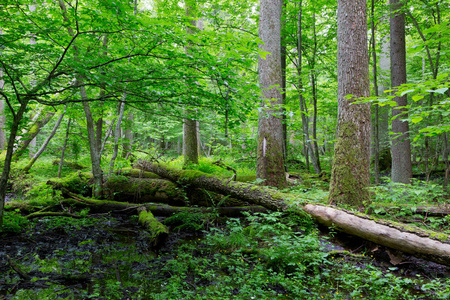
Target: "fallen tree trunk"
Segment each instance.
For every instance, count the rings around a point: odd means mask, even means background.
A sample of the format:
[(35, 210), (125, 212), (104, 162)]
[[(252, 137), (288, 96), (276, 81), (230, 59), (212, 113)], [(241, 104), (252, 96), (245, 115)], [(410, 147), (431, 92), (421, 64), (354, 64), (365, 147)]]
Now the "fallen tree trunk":
[(161, 245), (165, 241), (168, 236), (169, 232), (168, 228), (157, 220), (151, 212), (147, 211), (147, 209), (143, 207), (138, 208), (139, 216), (138, 220), (140, 224), (144, 226), (151, 235), (151, 244), (153, 247), (157, 247)]
[(256, 186), (249, 184), (233, 182), (197, 171), (179, 170), (139, 160), (134, 166), (154, 173), (168, 179), (197, 187), (201, 187), (219, 193), (242, 199), (248, 202), (260, 205), (272, 210), (300, 212), (302, 210), (314, 217), (319, 222), (325, 225), (379, 244), (399, 250), (409, 254), (450, 266), (450, 239), (448, 235), (418, 228), (404, 224), (372, 219), (367, 215), (354, 213), (336, 208), (319, 205), (308, 204), (302, 207), (303, 203), (299, 201), (299, 206), (289, 205), (288, 200), (293, 199), (293, 195), (279, 193), (268, 188)]
[(284, 194), (273, 190), (269, 188), (261, 187), (246, 183), (231, 181), (229, 179), (221, 178), (195, 170), (181, 170), (141, 160), (140, 160), (133, 165), (136, 168), (151, 172), (175, 182), (181, 183), (183, 186), (188, 184), (198, 188), (203, 188), (210, 191), (240, 199), (247, 202), (265, 207), (270, 210), (278, 210), (283, 211), (288, 209), (288, 205), (285, 198), (293, 197), (288, 194)]
[(376, 221), (363, 214), (356, 214), (325, 206), (308, 204), (303, 209), (317, 219), (319, 223), (362, 238), (409, 254), (446, 265), (450, 265), (450, 240), (448, 235), (442, 233), (438, 233), (399, 223), (378, 220)]

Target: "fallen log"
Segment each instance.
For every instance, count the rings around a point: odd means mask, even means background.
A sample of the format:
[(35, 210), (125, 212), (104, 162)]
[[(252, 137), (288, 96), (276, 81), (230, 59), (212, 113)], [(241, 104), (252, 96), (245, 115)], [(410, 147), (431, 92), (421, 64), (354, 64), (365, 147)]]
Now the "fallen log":
[(167, 239), (169, 232), (168, 228), (157, 220), (152, 213), (148, 211), (145, 207), (138, 208), (139, 215), (138, 219), (139, 223), (147, 229), (151, 236), (151, 246), (156, 247), (160, 246), (163, 242)]
[(179, 170), (139, 160), (134, 167), (155, 173), (165, 178), (216, 192), (245, 200), (250, 203), (258, 204), (272, 210), (291, 211), (298, 213), (303, 210), (312, 216), (319, 222), (325, 225), (379, 244), (392, 248), (432, 261), (450, 266), (450, 237), (446, 234), (422, 229), (404, 224), (372, 219), (368, 215), (347, 211), (333, 207), (309, 204), (304, 205), (303, 201), (298, 201), (298, 206), (289, 205), (290, 200), (299, 200), (292, 195), (280, 193), (266, 188), (243, 183), (233, 182), (197, 171)]
[(292, 195), (281, 193), (269, 188), (254, 185), (246, 183), (231, 181), (226, 178), (221, 178), (195, 170), (181, 170), (141, 160), (138, 160), (133, 167), (151, 172), (175, 182), (185, 185), (191, 185), (198, 188), (203, 188), (210, 191), (225, 195), (229, 195), (233, 198), (237, 198), (250, 203), (262, 206), (270, 210), (286, 211), (289, 207), (286, 200), (293, 197)]
[(182, 206), (186, 205), (186, 194), (183, 189), (179, 188), (178, 185), (170, 181), (164, 179), (146, 178), (139, 178), (120, 176), (114, 176), (108, 178), (104, 186), (104, 192), (106, 197), (115, 201), (123, 201), (137, 203), (155, 202), (173, 205)]
[(362, 238), (412, 255), (446, 265), (450, 265), (450, 237), (445, 234), (421, 229), (416, 227), (395, 222), (380, 220), (375, 220), (366, 215), (352, 212), (345, 211), (330, 207), (319, 205), (314, 205), (308, 204), (302, 208), (315, 218), (319, 223)]

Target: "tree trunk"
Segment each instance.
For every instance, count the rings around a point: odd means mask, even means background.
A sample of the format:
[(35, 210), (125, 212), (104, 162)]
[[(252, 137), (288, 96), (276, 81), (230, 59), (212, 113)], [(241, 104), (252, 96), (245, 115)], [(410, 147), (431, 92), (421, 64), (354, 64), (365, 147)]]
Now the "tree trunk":
[[(183, 119), (183, 145), (184, 165), (194, 164), (198, 164), (199, 150), (198, 144), (197, 125), (197, 121), (190, 119)], [(192, 18), (195, 11), (195, 1), (186, 1), (186, 16)], [(194, 34), (197, 23), (195, 20), (190, 20), (189, 25), (186, 30), (190, 34)], [(193, 45), (189, 45), (185, 47), (185, 51), (188, 55)], [(191, 110), (188, 109), (184, 111), (188, 115), (192, 114)]]
[(325, 206), (308, 204), (303, 209), (314, 217), (321, 223), (327, 226), (335, 228), (339, 230), (385, 246), (399, 250), (406, 253), (445, 265), (450, 265), (450, 239), (448, 235), (424, 230), (399, 223), (375, 221), (363, 215), (359, 215)]
[(367, 15), (366, 0), (354, 0), (350, 1), (338, 0), (338, 29), (337, 33), (338, 43), (338, 52), (337, 56), (338, 66), (338, 118), (337, 141), (335, 145), (334, 158), (330, 184), (329, 203), (343, 203), (360, 208), (370, 200), (368, 189), (370, 182), (369, 164), (370, 160), (370, 104), (351, 104), (360, 98), (369, 96), (369, 79), (367, 37)]
[(26, 137), (22, 139), (17, 149), (14, 153), (13, 156), (13, 160), (18, 160), (21, 156), (29, 146), (32, 141), (39, 133), (44, 126), (51, 120), (55, 113), (53, 112), (48, 112), (50, 113), (46, 113), (44, 117), (40, 118), (39, 118), (32, 124), (30, 128), (26, 134)]
[[(374, 180), (377, 186), (380, 182), (379, 154), (380, 153), (379, 138), (379, 105), (374, 105), (375, 115), (374, 119), (375, 121), (373, 126), (374, 130), (373, 144), (374, 154)], [(375, 0), (371, 0), (371, 21), (370, 23), (372, 39), (372, 60), (373, 82), (373, 86), (374, 94), (377, 98), (379, 96), (378, 92), (377, 67), (376, 41), (375, 32), (375, 20), (374, 22), (375, 14)]]
[(64, 142), (63, 147), (61, 152), (61, 156), (59, 164), (58, 173), (58, 178), (61, 178), (62, 169), (64, 162), (65, 151), (67, 146), (67, 143), (69, 138), (70, 130), (71, 118), (69, 118), (67, 125), (67, 127)]
[(28, 103), (28, 99), (23, 99), (19, 110), (15, 113), (11, 127), (7, 148), (4, 161), (2, 174), (0, 178), (0, 226), (4, 225), (3, 224), (3, 215), (6, 193), (9, 176), (13, 154), (15, 139), (17, 135), (20, 123), (23, 117), (23, 115), (27, 107)]
[(126, 120), (126, 127), (124, 131), (123, 151), (122, 156), (123, 158), (127, 158), (131, 155), (133, 140), (133, 133), (132, 128), (134, 116), (132, 112), (128, 112)]
[(227, 178), (220, 178), (199, 171), (191, 170), (180, 170), (145, 161), (140, 160), (133, 165), (136, 168), (154, 173), (162, 177), (181, 184), (190, 184), (196, 187), (206, 189), (221, 194), (230, 196), (254, 204), (262, 206), (272, 210), (287, 210), (287, 205), (283, 200), (286, 195), (268, 188), (256, 186), (246, 183), (231, 181)]
[(218, 178), (208, 174), (197, 171), (179, 170), (140, 160), (134, 165), (138, 168), (155, 173), (165, 178), (175, 181), (227, 195), (255, 204), (260, 205), (271, 210), (277, 210), (300, 214), (306, 212), (314, 217), (321, 223), (347, 233), (352, 234), (379, 244), (406, 252), (410, 254), (443, 264), (450, 265), (450, 237), (443, 233), (434, 232), (395, 222), (371, 219), (368, 215), (325, 206), (308, 204), (303, 207), (299, 206), (288, 205), (287, 201), (296, 196), (280, 193), (268, 188), (255, 186), (250, 184), (230, 182), (226, 179)]
[(300, 110), (302, 121), (302, 127), (303, 135), (302, 133), (303, 145), (303, 153), (304, 151), (306, 169), (309, 171), (310, 168), (309, 163), (310, 142), (309, 133), (309, 127), (308, 112), (306, 104), (303, 95), (302, 65), (302, 36), (301, 38), (302, 32), (302, 0), (299, 4), (298, 25), (298, 43), (297, 47), (298, 59), (297, 68), (298, 80), (299, 102), (300, 106)]
[(311, 84), (312, 88), (313, 108), (313, 113), (312, 136), (312, 140), (310, 143), (312, 146), (310, 150), (311, 159), (315, 173), (320, 174), (322, 170), (320, 165), (319, 152), (317, 138), (317, 111), (318, 113), (317, 104), (317, 93), (316, 89), (317, 85), (316, 80), (316, 73), (315, 69), (316, 63), (317, 47), (316, 24), (315, 26), (316, 20), (316, 16), (313, 12), (313, 34), (314, 46), (313, 53), (311, 59)]
[(119, 103), (118, 115), (119, 114), (114, 134), (114, 141), (113, 154), (110, 162), (109, 171), (109, 176), (111, 176), (114, 170), (114, 166), (116, 158), (117, 158), (119, 146), (120, 130), (121, 127), (125, 104), (126, 95), (124, 92), (122, 100), (123, 101)]
[[(402, 120), (407, 118), (407, 112), (405, 108), (395, 108), (392, 111), (392, 130), (394, 134), (392, 137), (392, 172), (391, 176), (392, 182), (409, 183), (412, 177), (412, 173), (411, 152), (409, 136), (409, 126), (408, 122)], [(406, 83), (406, 59), (405, 36), (405, 18), (404, 13), (396, 11), (402, 8), (402, 2), (398, 0), (391, 0), (390, 35), (391, 57), (391, 88), (395, 88)], [(405, 95), (402, 97), (397, 97), (394, 99), (397, 103), (397, 107), (405, 107), (407, 104), (407, 96)]]
[(55, 134), (60, 125), (65, 114), (67, 109), (67, 105), (66, 105), (63, 112), (61, 114), (53, 128), (50, 134), (44, 142), (40, 148), (34, 155), (27, 165), (23, 168), (23, 172), (27, 173), (29, 171), (36, 161), (46, 148), (48, 144)]
[[(98, 146), (96, 137), (96, 133), (94, 123), (89, 104), (88, 102), (83, 102), (83, 108), (86, 116), (88, 136), (91, 161), (93, 178), (93, 193), (94, 197), (101, 197), (102, 193), (103, 177), (103, 173), (101, 167), (101, 154), (97, 146)], [(86, 100), (87, 96), (84, 87), (81, 87), (82, 98)]]
[(260, 44), (260, 49), (269, 53), (265, 58), (259, 57), (259, 81), (262, 92), (262, 103), (259, 114), (257, 157), (257, 177), (265, 180), (263, 184), (280, 188), (287, 186), (284, 168), (283, 155), (283, 138), (282, 109), (282, 99), (280, 88), (282, 84), (281, 63), (281, 12), (282, 4), (281, 0), (261, 0), (260, 7), (259, 37), (264, 44)]
[(283, 107), (282, 121), (283, 131), (283, 156), (284, 168), (285, 172), (288, 172), (287, 163), (287, 158), (288, 150), (287, 145), (288, 147), (287, 138), (288, 140), (287, 127), (287, 122), (285, 105), (287, 104), (286, 99), (286, 75), (287, 61), (286, 36), (287, 36), (285, 26), (286, 28), (286, 8), (287, 2), (286, 0), (282, 0), (282, 4), (283, 6), (282, 10), (281, 45), (281, 69), (282, 79), (281, 88), (281, 92)]
[[(6, 148), (5, 125), (6, 121), (5, 106), (5, 101), (4, 99), (0, 99), (0, 153)], [(3, 70), (4, 69), (0, 68), (0, 90), (2, 90), (4, 86), (3, 74)]]

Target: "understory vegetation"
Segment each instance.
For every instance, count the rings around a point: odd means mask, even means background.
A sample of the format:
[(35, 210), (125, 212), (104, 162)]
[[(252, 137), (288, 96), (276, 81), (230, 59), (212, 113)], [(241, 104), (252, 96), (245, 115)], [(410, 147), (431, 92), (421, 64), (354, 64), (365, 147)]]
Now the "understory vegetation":
[[(11, 299), (294, 299), (448, 299), (450, 292), (449, 269), (441, 265), (395, 253), (384, 247), (317, 226), (309, 216), (278, 212), (258, 213), (244, 212), (241, 218), (225, 218), (217, 212), (221, 203), (216, 203), (204, 213), (187, 211), (158, 219), (170, 228), (169, 238), (159, 248), (150, 247), (150, 234), (138, 223), (137, 216), (120, 213), (95, 213), (90, 210), (58, 204), (62, 197), (61, 193), (46, 185), (46, 181), (54, 176), (57, 166), (52, 166), (49, 160), (43, 159), (38, 167), (24, 177), (16, 178), (12, 187), (10, 197), (39, 211), (51, 205), (63, 205), (63, 210), (78, 217), (51, 216), (38, 218), (27, 218), (24, 211), (8, 210), (5, 215), (5, 223), (0, 234), (2, 242), (0, 265), (0, 298)], [(421, 206), (442, 204), (447, 200), (439, 183), (416, 181), (408, 186), (388, 183), (372, 188), (372, 202), (368, 207), (368, 214), (398, 220), (449, 234), (449, 218), (428, 216), (418, 211)], [(320, 177), (300, 169), (291, 172), (298, 177), (285, 192), (293, 194), (303, 201), (325, 203), (327, 198), (328, 178), (326, 171)], [(195, 168), (204, 172), (229, 177), (234, 173), (211, 163), (217, 159), (203, 158)], [(238, 175), (255, 182), (252, 168), (223, 157), (226, 164), (238, 168)], [(81, 178), (83, 173), (65, 169), (65, 175)], [(181, 165), (180, 158), (166, 161), (176, 167)]]

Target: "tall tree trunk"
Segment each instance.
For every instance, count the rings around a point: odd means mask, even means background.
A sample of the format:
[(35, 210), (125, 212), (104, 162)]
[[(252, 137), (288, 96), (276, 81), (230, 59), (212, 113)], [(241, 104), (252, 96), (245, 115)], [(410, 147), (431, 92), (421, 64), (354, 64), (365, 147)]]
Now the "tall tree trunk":
[[(0, 153), (6, 148), (5, 125), (6, 121), (5, 106), (5, 101), (4, 99), (0, 99)], [(3, 68), (0, 68), (0, 90), (4, 89), (4, 85), (5, 81), (3, 79)], [(2, 35), (2, 31), (0, 29), (0, 36)]]
[(337, 31), (338, 45), (337, 61), (338, 65), (338, 118), (337, 141), (335, 145), (334, 158), (330, 184), (329, 203), (343, 203), (360, 208), (370, 200), (368, 188), (370, 181), (369, 165), (370, 161), (370, 104), (351, 104), (360, 98), (369, 96), (369, 79), (367, 37), (367, 4), (365, 0), (338, 0), (338, 27)]
[(310, 149), (311, 159), (315, 173), (317, 174), (321, 173), (321, 169), (319, 157), (319, 152), (317, 138), (317, 111), (318, 113), (317, 104), (317, 92), (316, 87), (317, 89), (316, 73), (315, 69), (316, 65), (317, 45), (316, 26), (316, 16), (313, 12), (313, 36), (314, 44), (313, 53), (311, 59), (311, 84), (312, 88), (313, 108), (313, 113), (312, 136), (312, 140)]
[(115, 160), (116, 160), (118, 153), (119, 144), (120, 132), (124, 111), (126, 95), (124, 92), (122, 100), (123, 101), (119, 103), (118, 115), (119, 113), (118, 119), (116, 125), (114, 136), (115, 136), (114, 143), (113, 154), (110, 162), (109, 173), (108, 175), (111, 176), (114, 169)]
[(259, 81), (262, 92), (262, 105), (259, 115), (257, 157), (257, 177), (265, 180), (264, 184), (281, 188), (286, 186), (286, 179), (284, 170), (283, 153), (283, 137), (282, 110), (280, 106), (282, 105), (282, 99), (280, 88), (282, 83), (281, 66), (281, 12), (282, 4), (281, 0), (261, 0), (260, 7), (259, 36), (263, 44), (260, 44), (260, 49), (269, 53), (265, 58), (259, 57)]
[[(373, 124), (374, 132), (374, 139), (373, 137), (374, 144), (373, 149), (374, 147), (374, 174), (375, 184), (378, 185), (380, 181), (379, 155), (380, 146), (379, 139), (379, 106), (375, 104), (374, 108), (375, 112), (374, 125)], [(379, 96), (378, 92), (377, 67), (376, 40), (375, 33), (375, 24), (374, 20), (375, 16), (374, 14), (375, 10), (375, 0), (371, 0), (371, 23), (370, 21), (372, 40), (372, 60), (373, 82), (373, 86), (375, 96), (377, 97)]]
[[(392, 120), (392, 130), (394, 134), (392, 140), (392, 172), (391, 176), (392, 182), (409, 183), (412, 176), (411, 152), (409, 136), (409, 123), (401, 120), (407, 118), (407, 112), (405, 108), (394, 108), (392, 111), (393, 122)], [(404, 13), (398, 11), (402, 6), (401, 0), (391, 0), (390, 35), (391, 57), (391, 87), (394, 88), (406, 83), (406, 59), (405, 36), (405, 18)], [(405, 107), (407, 104), (407, 96), (405, 95), (402, 97), (397, 97), (394, 99), (397, 103), (397, 107)]]
[(3, 216), (5, 200), (8, 181), (11, 168), (11, 163), (13, 154), (15, 139), (17, 135), (20, 123), (22, 119), (28, 104), (29, 99), (22, 99), (20, 107), (16, 113), (12, 112), (13, 114), (13, 121), (11, 127), (7, 148), (4, 161), (2, 174), (0, 180), (0, 226), (3, 225)]
[(123, 151), (122, 156), (123, 158), (127, 158), (131, 155), (133, 140), (133, 135), (132, 126), (134, 118), (134, 114), (132, 112), (128, 112), (126, 119), (126, 126), (124, 132)]
[(23, 172), (27, 173), (29, 171), (36, 161), (46, 148), (48, 144), (55, 134), (60, 125), (65, 114), (67, 109), (67, 103), (64, 109), (64, 110), (56, 122), (50, 134), (44, 142), (40, 148), (33, 156), (27, 165), (23, 168)]
[(287, 139), (287, 122), (285, 104), (286, 106), (286, 66), (287, 62), (286, 37), (285, 29), (286, 25), (286, 10), (287, 0), (282, 0), (282, 7), (281, 42), (281, 74), (282, 74), (281, 93), (283, 106), (282, 111), (283, 109), (282, 119), (283, 117), (282, 127), (283, 125), (283, 160), (285, 164), (285, 172), (288, 172), (287, 163), (287, 155), (288, 151), (287, 144), (288, 146)]
[(61, 156), (58, 171), (58, 178), (61, 178), (62, 169), (64, 162), (65, 151), (67, 146), (67, 144), (69, 137), (70, 132), (71, 118), (68, 119), (65, 137), (63, 147), (61, 152)]
[[(390, 131), (389, 127), (390, 119), (389, 115), (390, 109), (387, 105), (382, 107), (378, 107), (379, 116), (378, 123), (379, 153), (380, 153), (379, 162), (380, 172), (384, 170), (390, 170), (392, 161), (390, 145), (391, 145), (389, 133)], [(382, 49), (379, 58), (379, 65), (380, 69), (379, 80), (380, 84), (378, 85), (379, 89), (379, 95), (383, 95), (385, 91), (390, 89), (390, 53), (389, 36), (384, 36), (382, 41), (381, 48)]]
[(298, 60), (297, 66), (298, 82), (299, 100), (301, 117), (302, 119), (302, 126), (303, 136), (302, 134), (303, 142), (303, 150), (305, 158), (306, 169), (309, 171), (310, 168), (309, 163), (309, 147), (310, 143), (309, 134), (309, 121), (307, 108), (303, 94), (302, 66), (302, 36), (301, 38), (302, 32), (302, 1), (300, 0), (299, 6), (298, 23), (298, 42), (297, 46)]
[[(184, 163), (185, 165), (194, 164), (198, 164), (199, 150), (198, 144), (197, 125), (197, 121), (192, 119), (187, 119), (187, 118), (183, 120), (183, 149)], [(192, 17), (195, 10), (195, 2), (186, 0), (186, 17)], [(186, 30), (190, 34), (194, 34), (195, 30), (194, 29), (197, 25), (195, 20), (189, 20), (190, 27), (189, 25)], [(192, 45), (185, 46), (186, 53), (189, 53), (191, 51)], [(192, 111), (186, 110), (185, 112), (187, 115), (192, 114)]]

